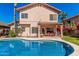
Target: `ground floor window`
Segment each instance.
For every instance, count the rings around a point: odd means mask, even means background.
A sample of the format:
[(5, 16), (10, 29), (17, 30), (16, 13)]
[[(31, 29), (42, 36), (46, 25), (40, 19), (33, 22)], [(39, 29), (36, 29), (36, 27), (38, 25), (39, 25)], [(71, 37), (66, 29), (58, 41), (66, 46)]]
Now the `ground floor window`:
[(53, 33), (54, 32), (53, 28), (45, 28), (47, 29), (47, 33)]
[(38, 32), (38, 28), (36, 27), (32, 27), (32, 33), (37, 33)]
[(25, 31), (25, 26), (22, 26), (22, 31)]
[(45, 32), (44, 28), (40, 29), (42, 30), (41, 33), (44, 34), (45, 34)]

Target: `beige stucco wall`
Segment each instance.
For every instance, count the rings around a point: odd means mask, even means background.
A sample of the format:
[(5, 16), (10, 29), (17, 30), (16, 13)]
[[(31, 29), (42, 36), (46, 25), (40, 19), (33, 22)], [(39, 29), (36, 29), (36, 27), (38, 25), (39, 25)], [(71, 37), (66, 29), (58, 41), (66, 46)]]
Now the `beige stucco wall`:
[(15, 25), (11, 25), (10, 28), (10, 30), (13, 30), (14, 26)]
[[(52, 11), (51, 12), (48, 8), (47, 10), (45, 7), (36, 6), (38, 7), (34, 7), (30, 9), (26, 10), (20, 12), (20, 22), (21, 20), (20, 24), (22, 21), (45, 21), (49, 22), (50, 20), (50, 16), (48, 15), (52, 14), (56, 14), (57, 15), (57, 19), (56, 19), (51, 22), (57, 22), (58, 20), (58, 14), (56, 12)], [(28, 19), (22, 19), (21, 17), (21, 13), (27, 13), (28, 15)]]
[[(55, 12), (45, 8), (45, 7), (36, 6), (36, 7), (30, 8), (31, 9), (25, 10), (20, 12), (20, 24), (30, 24), (30, 26), (29, 29), (31, 29), (31, 27), (38, 27), (38, 23), (40, 21), (40, 22), (52, 22), (53, 24), (55, 22), (57, 23), (58, 22), (58, 14)], [(23, 19), (21, 18), (21, 13), (27, 13), (28, 14), (28, 18), (27, 19)], [(24, 36), (26, 35), (26, 31), (28, 31), (30, 33), (30, 36), (36, 36), (37, 34), (33, 34), (33, 33), (31, 33), (31, 30), (29, 30), (29, 31), (26, 29), (27, 30), (22, 33), (22, 36), (24, 35)], [(54, 19), (53, 21), (50, 21), (50, 16), (49, 16), (50, 14), (55, 14), (56, 15), (56, 19)], [(27, 28), (27, 25), (26, 28)], [(29, 31), (30, 31), (30, 32)]]

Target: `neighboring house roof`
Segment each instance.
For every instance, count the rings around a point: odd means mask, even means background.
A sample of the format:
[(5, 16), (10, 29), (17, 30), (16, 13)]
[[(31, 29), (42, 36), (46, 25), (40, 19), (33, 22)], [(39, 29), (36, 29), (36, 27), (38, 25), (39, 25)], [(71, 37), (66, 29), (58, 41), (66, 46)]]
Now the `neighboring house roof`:
[[(10, 23), (7, 25), (10, 26), (14, 25), (14, 22)], [(19, 23), (19, 21), (17, 21), (15, 22)]]
[(41, 6), (48, 8), (48, 9), (56, 11), (58, 13), (62, 11), (54, 7), (49, 5), (50, 4), (42, 3), (33, 3), (28, 5), (15, 9), (18, 11), (21, 11), (26, 10), (33, 7), (38, 6), (38, 5)]
[(79, 13), (78, 15), (73, 16), (64, 20), (64, 21), (68, 21), (73, 19), (77, 17), (79, 17)]
[(8, 25), (2, 22), (0, 22), (0, 27), (8, 27), (10, 26), (6, 26)]

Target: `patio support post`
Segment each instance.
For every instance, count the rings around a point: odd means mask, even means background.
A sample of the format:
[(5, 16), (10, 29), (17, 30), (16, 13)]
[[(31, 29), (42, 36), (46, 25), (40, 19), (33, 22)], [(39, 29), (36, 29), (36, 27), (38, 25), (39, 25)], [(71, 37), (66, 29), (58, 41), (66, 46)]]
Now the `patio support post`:
[(45, 34), (46, 36), (46, 31), (47, 31), (45, 27), (44, 28)]
[(55, 35), (56, 37), (57, 35), (57, 26), (56, 24)]
[(60, 33), (62, 39), (63, 37), (63, 25), (60, 25), (60, 27), (61, 31), (60, 29), (61, 35)]
[(32, 27), (30, 25), (30, 37), (32, 33)]
[(38, 25), (38, 36), (40, 39), (40, 25)]

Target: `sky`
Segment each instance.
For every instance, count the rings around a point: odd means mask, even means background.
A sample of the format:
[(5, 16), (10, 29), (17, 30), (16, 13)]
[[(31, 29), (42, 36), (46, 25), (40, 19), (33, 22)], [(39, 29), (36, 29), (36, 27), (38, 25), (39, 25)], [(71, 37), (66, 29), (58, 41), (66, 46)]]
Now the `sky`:
[[(13, 19), (14, 15), (14, 4), (12, 3), (0, 3), (0, 21), (6, 23), (6, 24), (10, 23), (14, 21)], [(74, 16), (78, 14), (79, 14), (79, 3), (48, 3), (48, 4), (57, 8), (63, 12), (64, 12), (69, 16), (67, 18)], [(30, 4), (28, 3), (18, 3), (17, 6), (17, 8)], [(17, 11), (16, 15), (17, 13), (16, 17), (17, 15), (17, 20), (19, 20), (19, 13)], [(60, 21), (60, 20), (59, 19), (59, 21)]]

